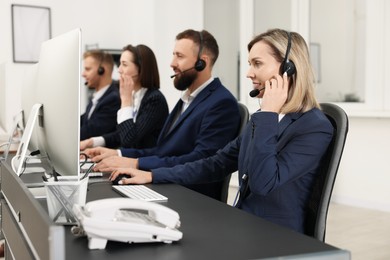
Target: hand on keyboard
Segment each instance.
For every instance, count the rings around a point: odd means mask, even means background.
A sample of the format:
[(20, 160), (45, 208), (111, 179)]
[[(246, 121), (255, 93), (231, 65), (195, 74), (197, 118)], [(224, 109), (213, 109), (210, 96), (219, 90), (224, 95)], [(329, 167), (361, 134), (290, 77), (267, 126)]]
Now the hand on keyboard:
[(116, 179), (117, 179), (117, 177), (121, 175), (125, 175), (126, 177), (127, 178), (121, 179), (121, 184), (144, 184), (151, 183), (152, 181), (152, 173), (150, 172), (140, 170), (131, 168), (121, 168), (114, 170), (111, 174), (109, 178), (112, 181)]

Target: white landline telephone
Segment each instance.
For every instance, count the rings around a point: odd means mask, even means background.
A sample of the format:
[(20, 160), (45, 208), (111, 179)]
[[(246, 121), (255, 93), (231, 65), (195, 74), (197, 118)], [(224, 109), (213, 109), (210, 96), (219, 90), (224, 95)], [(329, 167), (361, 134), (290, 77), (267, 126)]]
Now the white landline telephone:
[(138, 200), (127, 198), (109, 198), (90, 202), (83, 206), (76, 204), (73, 206), (73, 210), (79, 221), (80, 226), (76, 227), (82, 229), (88, 237), (88, 245), (89, 249), (105, 249), (108, 240), (131, 243), (148, 242), (159, 242), (172, 243), (172, 241), (179, 241), (182, 237), (182, 233), (176, 228), (180, 228), (180, 219), (179, 214), (175, 211), (157, 203)]

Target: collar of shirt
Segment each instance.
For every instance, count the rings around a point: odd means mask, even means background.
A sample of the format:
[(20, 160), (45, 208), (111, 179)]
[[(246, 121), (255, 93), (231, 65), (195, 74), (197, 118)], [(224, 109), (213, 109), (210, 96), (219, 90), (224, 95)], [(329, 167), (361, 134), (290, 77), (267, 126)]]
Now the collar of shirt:
[(147, 91), (147, 88), (141, 87), (139, 90), (135, 91), (133, 91), (133, 111), (138, 111), (142, 100), (144, 96)]
[(89, 119), (94, 111), (97, 104), (100, 98), (102, 97), (109, 87), (109, 84), (98, 91), (94, 93), (93, 92), (93, 97), (91, 101), (92, 103), (92, 105), (88, 115), (88, 119)]
[(187, 89), (182, 96), (181, 99), (183, 102), (182, 110), (181, 113), (182, 113), (188, 108), (191, 103), (201, 91), (205, 88), (213, 81), (213, 77), (212, 77), (205, 82), (199, 87), (194, 91), (192, 93)]
[(135, 122), (140, 106), (142, 100), (147, 90), (148, 89), (141, 87), (143, 88), (141, 88), (135, 92), (133, 90), (133, 109), (132, 113), (134, 121)]
[(108, 85), (102, 88), (98, 91), (94, 93), (93, 94), (92, 102), (94, 102), (96, 104), (98, 100), (102, 97), (109, 87), (111, 85)]
[(129, 119), (133, 119), (135, 123), (136, 122), (136, 118), (140, 107), (141, 102), (146, 93), (148, 89), (146, 88), (142, 88), (135, 92), (133, 90), (133, 104), (132, 106), (120, 108), (117, 112), (117, 123), (120, 124), (125, 121)]

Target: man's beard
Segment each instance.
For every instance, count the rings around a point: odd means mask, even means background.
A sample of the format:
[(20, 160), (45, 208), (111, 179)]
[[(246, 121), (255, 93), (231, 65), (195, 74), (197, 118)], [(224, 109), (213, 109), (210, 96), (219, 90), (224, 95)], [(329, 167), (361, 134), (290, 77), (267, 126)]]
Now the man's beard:
[(197, 72), (195, 71), (189, 72), (191, 71), (188, 71), (180, 75), (176, 77), (175, 76), (174, 83), (175, 88), (181, 91), (186, 90), (195, 80), (197, 76)]

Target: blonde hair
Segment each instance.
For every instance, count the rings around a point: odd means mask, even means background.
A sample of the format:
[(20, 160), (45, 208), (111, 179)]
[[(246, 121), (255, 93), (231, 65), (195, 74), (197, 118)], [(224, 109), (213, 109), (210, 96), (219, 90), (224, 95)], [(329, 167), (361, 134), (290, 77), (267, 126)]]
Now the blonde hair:
[(83, 54), (83, 58), (86, 59), (87, 57), (91, 57), (94, 59), (98, 62), (100, 67), (102, 66), (106, 67), (104, 68), (110, 71), (109, 72), (110, 76), (112, 72), (114, 67), (114, 62), (113, 58), (111, 54), (98, 49), (94, 49), (92, 50), (88, 50)]
[(289, 33), (291, 38), (291, 48), (288, 57), (290, 61), (294, 63), (296, 70), (295, 74), (291, 76), (287, 100), (281, 110), (281, 113), (286, 114), (296, 112), (305, 112), (310, 110), (313, 108), (320, 108), (319, 104), (315, 96), (315, 78), (310, 60), (307, 44), (301, 35), (295, 32), (288, 33), (287, 31), (279, 29), (273, 29), (254, 37), (252, 41), (248, 45), (248, 52), (256, 42), (262, 41), (270, 46), (273, 55), (277, 61), (282, 63), (285, 57), (288, 43)]

